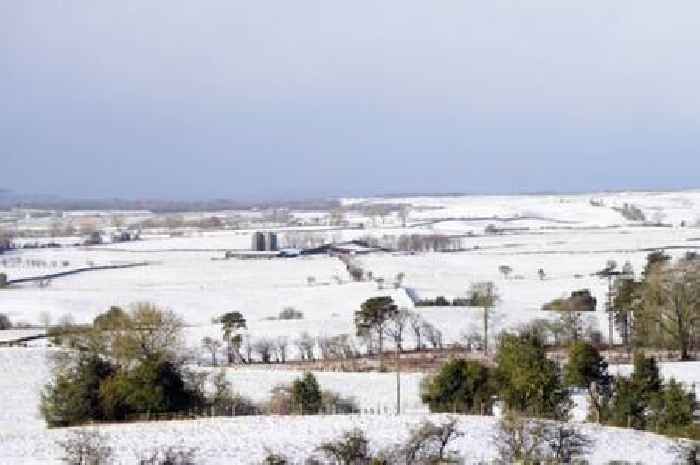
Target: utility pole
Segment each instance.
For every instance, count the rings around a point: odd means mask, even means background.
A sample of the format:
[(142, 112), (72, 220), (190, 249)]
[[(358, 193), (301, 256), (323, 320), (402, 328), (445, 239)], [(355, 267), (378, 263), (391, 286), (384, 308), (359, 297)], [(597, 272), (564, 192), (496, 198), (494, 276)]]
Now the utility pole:
[(609, 335), (608, 336), (609, 345), (609, 349), (612, 349), (614, 342), (614, 322), (615, 318), (613, 306), (613, 277), (611, 272), (608, 276), (608, 287), (606, 307), (608, 314)]
[(401, 336), (399, 336), (396, 342), (396, 391), (397, 389), (396, 398), (396, 410), (398, 416), (401, 412), (401, 404), (400, 369), (400, 350), (399, 350), (401, 343)]

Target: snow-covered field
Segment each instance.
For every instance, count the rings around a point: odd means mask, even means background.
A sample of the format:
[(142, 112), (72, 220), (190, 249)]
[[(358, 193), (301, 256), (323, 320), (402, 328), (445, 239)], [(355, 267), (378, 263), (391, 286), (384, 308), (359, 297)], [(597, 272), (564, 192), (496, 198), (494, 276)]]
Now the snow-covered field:
[[(425, 419), (435, 422), (447, 421), (447, 416), (416, 413), (400, 415), (377, 415), (291, 417), (280, 416), (219, 418), (190, 421), (139, 423), (100, 426), (98, 431), (107, 436), (119, 463), (133, 463), (137, 454), (159, 446), (197, 447), (198, 463), (204, 465), (259, 464), (268, 450), (285, 453), (292, 459), (300, 460), (312, 452), (322, 442), (338, 438), (342, 433), (356, 427), (366, 431), (373, 449), (383, 449), (404, 441), (412, 429)], [(47, 429), (38, 415), (39, 388), (48, 380), (47, 348), (2, 348), (0, 354), (0, 464), (25, 465), (60, 464), (61, 450), (55, 443), (70, 434), (71, 429)], [(579, 427), (594, 442), (588, 457), (592, 465), (604, 464), (613, 459), (649, 464), (671, 464), (676, 454), (674, 441), (653, 434), (618, 428), (606, 428), (586, 424)], [(465, 435), (454, 442), (452, 449), (462, 456), (467, 464), (494, 459), (498, 451), (493, 439), (498, 421), (492, 417), (459, 416), (459, 429)], [(389, 397), (390, 375), (376, 374), (368, 376), (366, 381), (360, 378), (361, 374), (325, 373), (319, 380), (322, 386), (354, 393), (371, 403)], [(234, 386), (251, 395), (255, 395), (256, 379), (261, 381), (256, 390), (262, 391), (276, 382), (292, 380), (292, 374), (263, 373), (252, 370), (231, 370), (229, 376)], [(413, 380), (407, 378), (406, 390), (411, 395)]]
[[(345, 203), (405, 203), (414, 205), (407, 227), (401, 227), (396, 217), (363, 218), (373, 225), (367, 229), (328, 230), (324, 225), (316, 228), (329, 240), (351, 240), (368, 234), (377, 237), (405, 234), (440, 234), (461, 235), (462, 252), (407, 255), (385, 253), (358, 257), (364, 267), (391, 283), (398, 272), (405, 273), (404, 285), (425, 297), (441, 295), (451, 298), (463, 296), (472, 281), (494, 280), (501, 294), (494, 329), (512, 327), (537, 318), (548, 318), (553, 315), (539, 310), (543, 303), (578, 289), (589, 288), (599, 300), (598, 325), (604, 331), (607, 317), (602, 311), (606, 282), (590, 275), (604, 267), (606, 260), (614, 259), (621, 265), (628, 260), (640, 272), (649, 249), (669, 247), (675, 256), (700, 245), (700, 229), (693, 226), (700, 215), (700, 192), (676, 192), (672, 193), (642, 193), (588, 194), (565, 196), (495, 196), (427, 197), (392, 199), (348, 199)], [(10, 279), (62, 270), (65, 261), (70, 267), (146, 261), (153, 264), (142, 268), (91, 272), (53, 280), (49, 287), (43, 288), (30, 284), (0, 292), (0, 312), (7, 313), (12, 320), (37, 324), (41, 312), (49, 312), (55, 320), (68, 313), (78, 322), (87, 322), (112, 305), (123, 305), (147, 300), (174, 309), (190, 325), (189, 338), (193, 345), (205, 335), (220, 336), (220, 328), (211, 324), (212, 319), (231, 309), (240, 311), (248, 318), (251, 336), (285, 334), (294, 337), (304, 330), (315, 336), (353, 333), (353, 313), (365, 299), (377, 295), (391, 295), (401, 307), (413, 307), (403, 290), (379, 290), (374, 283), (352, 283), (341, 261), (332, 257), (259, 260), (212, 260), (223, 257), (222, 251), (249, 248), (251, 231), (221, 231), (217, 232), (189, 232), (187, 237), (147, 236), (141, 241), (96, 247), (25, 250), (4, 255), (0, 261), (0, 272), (6, 272)], [(481, 314), (473, 309), (420, 309), (427, 319), (443, 331), (447, 343), (476, 328)], [(640, 222), (630, 222), (612, 208), (628, 203), (639, 206), (649, 220), (659, 220), (670, 226), (642, 226)], [(289, 305), (304, 313), (305, 319), (293, 322), (268, 320)], [(500, 227), (523, 228), (502, 234), (484, 235), (484, 227), (493, 223)], [(513, 267), (511, 278), (506, 280), (497, 269), (501, 264)], [(537, 278), (540, 267), (547, 273), (544, 281)], [(316, 278), (316, 286), (307, 285), (308, 277)]]
[[(375, 373), (314, 372), (321, 388), (335, 392), (345, 397), (352, 397), (360, 409), (364, 411), (385, 412), (395, 412), (396, 398), (396, 373)], [(289, 385), (295, 379), (300, 377), (303, 373), (297, 371), (253, 369), (242, 368), (238, 369), (226, 369), (227, 378), (231, 383), (235, 391), (257, 402), (261, 402), (269, 400), (271, 389), (281, 384)], [(401, 408), (403, 413), (427, 413), (427, 408), (420, 400), (420, 383), (424, 375), (419, 373), (402, 373), (401, 378)]]
[[(49, 312), (54, 322), (68, 313), (78, 322), (87, 322), (111, 306), (147, 301), (171, 308), (184, 318), (188, 345), (196, 347), (205, 335), (221, 338), (221, 328), (211, 320), (227, 311), (238, 310), (246, 316), (251, 337), (294, 337), (305, 331), (321, 337), (353, 332), (353, 313), (367, 297), (390, 294), (401, 307), (413, 308), (405, 291), (389, 285), (398, 273), (405, 273), (404, 286), (425, 297), (462, 297), (471, 282), (494, 280), (501, 295), (492, 332), (551, 315), (540, 310), (542, 303), (586, 287), (598, 298), (599, 310), (594, 317), (602, 330), (607, 323), (602, 307), (607, 283), (592, 275), (613, 258), (621, 265), (628, 260), (639, 273), (649, 249), (666, 248), (676, 257), (700, 245), (700, 192), (668, 193), (609, 193), (562, 196), (484, 196), (383, 199), (347, 199), (345, 204), (400, 203), (413, 205), (408, 223), (404, 228), (397, 216), (370, 219), (355, 212), (347, 215), (353, 224), (365, 223), (366, 229), (329, 230), (317, 227), (327, 240), (352, 240), (369, 234), (377, 237), (407, 234), (442, 234), (460, 236), (463, 252), (406, 255), (386, 253), (357, 257), (364, 268), (385, 279), (391, 289), (378, 289), (377, 283), (352, 283), (340, 259), (329, 257), (259, 260), (221, 260), (224, 250), (241, 250), (250, 246), (250, 231), (195, 232), (185, 237), (145, 236), (143, 241), (88, 248), (28, 249), (0, 256), (0, 270), (12, 279), (84, 266), (143, 261), (152, 263), (146, 267), (85, 273), (53, 280), (45, 289), (31, 284), (0, 291), (0, 313), (7, 313), (14, 322), (40, 323), (42, 312)], [(105, 426), (99, 429), (108, 433), (121, 461), (132, 460), (135, 452), (161, 444), (197, 447), (203, 465), (259, 463), (266, 447), (299, 458), (309, 453), (317, 444), (355, 426), (368, 430), (374, 448), (387, 447), (405, 438), (410, 429), (426, 417), (418, 396), (421, 374), (403, 374), (402, 389), (403, 416), (375, 415), (332, 417), (261, 417)], [(58, 464), (59, 452), (54, 441), (66, 435), (66, 430), (47, 430), (38, 415), (39, 388), (48, 380), (47, 347), (0, 348), (0, 464)], [(586, 425), (581, 427), (596, 441), (589, 462), (600, 465), (614, 459), (660, 464), (672, 463), (671, 440), (645, 433)], [(321, 387), (355, 398), (363, 410), (394, 407), (395, 375), (379, 373), (318, 373)], [(466, 435), (454, 444), (468, 463), (492, 459), (497, 452), (494, 444), (495, 418), (460, 417), (460, 427)], [(448, 343), (480, 328), (481, 314), (477, 309), (453, 308), (415, 309), (443, 332)], [(226, 369), (235, 390), (256, 400), (265, 400), (274, 385), (289, 382), (300, 373), (246, 369)], [(689, 383), (700, 381), (699, 364), (662, 364), (662, 373)], [(622, 207), (626, 202), (641, 208), (648, 220), (667, 224), (653, 227), (627, 220), (611, 207)], [(283, 321), (271, 319), (289, 305), (304, 313), (303, 320)], [(38, 330), (0, 331), (0, 341), (32, 333)], [(483, 234), (488, 225), (513, 229), (500, 235)], [(507, 280), (498, 271), (502, 264), (514, 268)], [(629, 366), (613, 366), (611, 372), (627, 373)], [(537, 276), (540, 267), (547, 273), (544, 281)], [(73, 237), (59, 242), (71, 244)]]

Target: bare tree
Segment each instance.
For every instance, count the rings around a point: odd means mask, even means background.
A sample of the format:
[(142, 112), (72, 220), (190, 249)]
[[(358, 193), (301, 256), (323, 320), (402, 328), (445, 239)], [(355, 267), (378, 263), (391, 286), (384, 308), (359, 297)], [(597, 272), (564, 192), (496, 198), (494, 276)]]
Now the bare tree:
[(278, 355), (279, 360), (281, 363), (285, 363), (287, 359), (288, 348), (289, 346), (289, 341), (287, 336), (278, 336), (275, 342), (276, 348)]
[(399, 210), (398, 214), (401, 221), (403, 227), (406, 227), (408, 221), (410, 217), (411, 209), (409, 205), (402, 205)]
[(405, 279), (405, 274), (404, 272), (400, 272), (396, 274), (394, 286), (397, 289), (402, 287), (404, 279)]
[(499, 423), (499, 429), (496, 435), (495, 441), (498, 445), (499, 455), (499, 463), (504, 465), (516, 463), (521, 463), (525, 464), (538, 463), (544, 459), (544, 448), (546, 447), (545, 426), (542, 421), (535, 420), (522, 417), (510, 411)]
[(393, 314), (389, 319), (384, 327), (384, 334), (393, 340), (396, 348), (400, 351), (403, 351), (403, 337), (404, 331), (410, 320), (410, 312), (405, 309), (401, 309)]
[(263, 337), (256, 340), (252, 345), (253, 351), (257, 353), (263, 363), (271, 363), (271, 357), (275, 343), (271, 338)]
[(412, 331), (413, 336), (415, 341), (415, 346), (416, 350), (423, 350), (423, 339), (422, 339), (424, 324), (425, 323), (421, 315), (416, 312), (409, 312), (408, 323)]
[(423, 322), (422, 332), (427, 342), (435, 349), (442, 349), (443, 345), (443, 339), (442, 332), (429, 322)]
[(43, 326), (46, 331), (48, 331), (50, 325), (52, 320), (51, 315), (48, 311), (41, 311), (38, 316), (40, 324)]
[(500, 299), (496, 286), (493, 282), (487, 281), (489, 282), (480, 282), (472, 284), (468, 292), (468, 298), (472, 306), (481, 307), (483, 310), (483, 327), (484, 331), (483, 335), (484, 347), (484, 353), (488, 355), (488, 333), (489, 323), (492, 317), (494, 307)]
[(313, 338), (306, 332), (302, 332), (299, 336), (294, 342), (296, 346), (300, 356), (301, 360), (314, 360), (314, 350), (315, 342)]
[(218, 340), (208, 336), (207, 336), (202, 339), (202, 346), (210, 352), (213, 366), (217, 366), (217, 354), (222, 346), (222, 342)]

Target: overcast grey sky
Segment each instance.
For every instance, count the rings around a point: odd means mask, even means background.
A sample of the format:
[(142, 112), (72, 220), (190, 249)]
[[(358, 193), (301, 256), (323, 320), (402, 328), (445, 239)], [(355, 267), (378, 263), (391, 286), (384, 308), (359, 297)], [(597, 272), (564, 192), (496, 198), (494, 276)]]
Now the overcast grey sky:
[(700, 187), (700, 4), (695, 0), (666, 2), (637, 0), (540, 1), (336, 1), (138, 0), (7, 0), (0, 3), (0, 186), (18, 191), (92, 197), (275, 198), (398, 192), (493, 192)]

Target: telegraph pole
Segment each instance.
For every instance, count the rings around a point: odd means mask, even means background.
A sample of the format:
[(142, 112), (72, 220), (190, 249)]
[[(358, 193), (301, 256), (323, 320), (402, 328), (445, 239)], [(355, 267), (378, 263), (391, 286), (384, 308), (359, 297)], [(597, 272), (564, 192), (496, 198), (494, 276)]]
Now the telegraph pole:
[(398, 337), (396, 344), (396, 392), (397, 390), (396, 397), (396, 410), (398, 416), (401, 412), (401, 400), (400, 395), (401, 397), (400, 376), (400, 354), (401, 336)]

